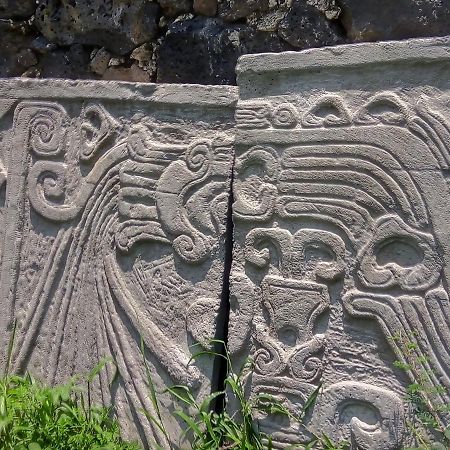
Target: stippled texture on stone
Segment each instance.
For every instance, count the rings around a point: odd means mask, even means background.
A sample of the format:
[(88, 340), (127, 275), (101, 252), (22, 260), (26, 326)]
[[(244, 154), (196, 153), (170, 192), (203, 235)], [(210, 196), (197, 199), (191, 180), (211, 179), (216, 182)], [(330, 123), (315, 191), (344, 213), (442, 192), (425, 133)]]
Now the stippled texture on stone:
[(160, 394), (166, 387), (179, 384), (191, 387), (196, 396), (206, 395), (214, 383), (212, 360), (190, 361), (190, 356), (202, 347), (189, 347), (197, 342), (207, 347), (215, 332), (224, 274), (224, 242), (233, 154), (232, 139), (234, 88), (220, 87), (145, 85), (107, 82), (9, 81), (1, 80), (0, 85), (0, 202), (0, 216), (1, 366), (5, 367), (7, 346), (15, 319), (17, 323), (11, 371), (27, 370), (49, 383), (61, 382), (76, 374), (88, 373), (104, 356), (113, 356), (119, 377), (110, 365), (93, 384), (95, 402), (115, 403), (125, 437), (139, 438), (151, 449), (156, 441), (164, 448), (169, 448), (162, 432), (144, 417), (143, 409), (156, 416), (149, 394), (144, 358), (148, 364), (169, 434), (177, 442), (180, 435), (179, 425), (168, 412), (173, 406), (168, 395)]
[[(450, 277), (450, 192), (447, 181), (450, 164), (450, 82), (446, 74), (450, 69), (450, 38), (356, 45), (270, 55), (244, 56), (238, 64), (239, 101), (236, 113), (236, 151), (233, 216), (235, 226), (233, 261), (230, 279), (231, 303), (228, 343), (236, 369), (250, 356), (255, 368), (246, 380), (251, 399), (261, 392), (275, 396), (294, 414), (300, 415), (307, 400), (321, 386), (314, 408), (309, 408), (303, 428), (296, 421), (269, 414), (259, 414), (260, 429), (273, 435), (275, 449), (306, 442), (324, 433), (336, 441), (347, 439), (352, 449), (397, 450), (411, 446), (413, 437), (407, 425), (412, 419), (406, 396), (407, 385), (425, 383), (430, 401), (438, 411), (438, 420), (444, 425), (450, 422), (444, 406), (449, 403), (450, 373), (450, 325), (448, 285)], [(396, 369), (395, 360), (410, 368), (407, 372)]]

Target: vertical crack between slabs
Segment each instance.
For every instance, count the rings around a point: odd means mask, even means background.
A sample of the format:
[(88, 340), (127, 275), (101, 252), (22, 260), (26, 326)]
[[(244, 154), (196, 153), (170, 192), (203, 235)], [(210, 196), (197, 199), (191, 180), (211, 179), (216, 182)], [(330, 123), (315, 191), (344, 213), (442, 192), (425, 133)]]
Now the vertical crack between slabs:
[[(232, 265), (233, 251), (233, 239), (234, 225), (232, 217), (232, 207), (234, 200), (233, 194), (235, 158), (233, 154), (233, 159), (231, 171), (227, 213), (226, 229), (224, 246), (225, 246), (223, 280), (222, 284), (221, 301), (219, 311), (217, 318), (217, 325), (215, 339), (224, 342), (215, 344), (215, 351), (222, 356), (215, 356), (213, 371), (213, 376), (212, 391), (223, 391), (225, 387), (225, 381), (227, 374), (228, 366), (225, 357), (225, 347), (228, 343), (228, 329), (230, 313), (230, 274)], [(212, 406), (215, 412), (220, 413), (225, 409), (225, 396), (218, 396)]]

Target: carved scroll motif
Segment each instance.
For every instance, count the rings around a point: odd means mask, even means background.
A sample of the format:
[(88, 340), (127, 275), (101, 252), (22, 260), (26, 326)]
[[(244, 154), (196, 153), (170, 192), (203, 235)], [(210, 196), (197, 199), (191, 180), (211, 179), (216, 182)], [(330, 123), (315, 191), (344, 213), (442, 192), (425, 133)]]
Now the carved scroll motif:
[(114, 138), (118, 131), (119, 124), (101, 105), (95, 104), (88, 104), (82, 111), (79, 128), (81, 148), (80, 155), (80, 159), (83, 161), (88, 161), (96, 155), (101, 148)]
[(55, 103), (44, 103), (24, 102), (16, 108), (15, 117), (16, 124), (22, 123), (26, 123), (27, 131), (25, 135), (27, 149), (33, 152), (40, 157), (50, 157), (59, 155), (64, 151), (67, 115), (66, 111), (59, 105)]
[(234, 207), (234, 214), (238, 219), (247, 220), (264, 221), (271, 217), (275, 208), (276, 190), (275, 184), (279, 171), (279, 165), (278, 158), (274, 150), (269, 147), (256, 146), (245, 153), (237, 160), (235, 168), (241, 176), (237, 181), (236, 196)]

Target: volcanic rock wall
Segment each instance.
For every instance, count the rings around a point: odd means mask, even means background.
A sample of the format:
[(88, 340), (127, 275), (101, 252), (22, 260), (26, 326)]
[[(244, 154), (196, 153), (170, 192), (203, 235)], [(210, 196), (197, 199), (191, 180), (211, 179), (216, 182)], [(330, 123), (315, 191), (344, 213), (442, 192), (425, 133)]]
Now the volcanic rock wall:
[(450, 3), (445, 0), (186, 0), (0, 0), (0, 77), (42, 77), (209, 84), (235, 84), (235, 65), (238, 57), (244, 54), (266, 52), (277, 52), (357, 42), (446, 35), (450, 33)]

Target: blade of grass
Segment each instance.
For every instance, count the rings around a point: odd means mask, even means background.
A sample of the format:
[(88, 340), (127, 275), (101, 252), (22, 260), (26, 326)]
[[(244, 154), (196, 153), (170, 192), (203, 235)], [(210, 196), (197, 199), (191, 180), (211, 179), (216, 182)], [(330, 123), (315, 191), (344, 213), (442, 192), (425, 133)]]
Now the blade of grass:
[(10, 340), (9, 338), (7, 353), (7, 358), (4, 375), (6, 378), (9, 374), (11, 365), (12, 356), (14, 348), (16, 334), (17, 324), (17, 319), (15, 318), (13, 322), (13, 325)]
[(161, 425), (159, 429), (161, 430), (169, 445), (170, 450), (173, 450), (173, 448), (163, 421), (162, 416), (159, 405), (159, 402), (157, 398), (156, 391), (147, 362), (145, 355), (145, 347), (143, 339), (141, 335), (140, 340), (140, 348), (144, 363), (144, 367), (146, 375), (147, 383), (149, 388), (150, 396), (151, 403), (155, 410), (157, 417), (157, 419)]

